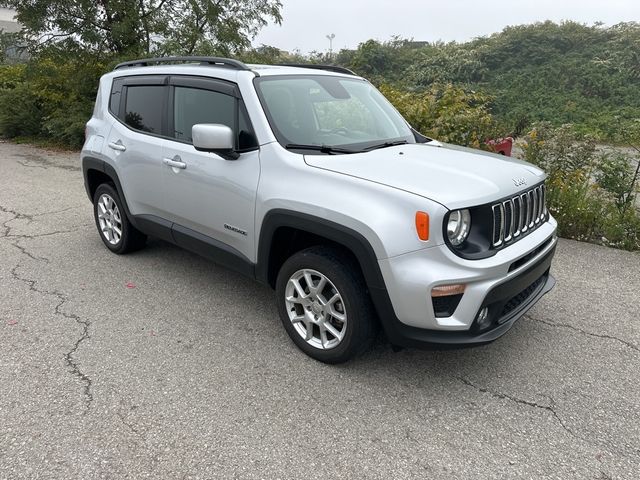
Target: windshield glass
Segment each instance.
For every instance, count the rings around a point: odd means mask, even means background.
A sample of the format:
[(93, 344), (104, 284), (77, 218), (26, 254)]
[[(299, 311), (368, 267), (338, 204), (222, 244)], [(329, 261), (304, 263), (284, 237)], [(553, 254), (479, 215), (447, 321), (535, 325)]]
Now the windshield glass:
[(274, 76), (256, 78), (256, 87), (269, 121), (278, 141), (284, 146), (292, 149), (317, 146), (323, 148), (322, 153), (331, 153), (331, 147), (356, 152), (390, 142), (415, 143), (415, 137), (406, 122), (381, 93), (370, 84), (363, 79), (316, 75)]

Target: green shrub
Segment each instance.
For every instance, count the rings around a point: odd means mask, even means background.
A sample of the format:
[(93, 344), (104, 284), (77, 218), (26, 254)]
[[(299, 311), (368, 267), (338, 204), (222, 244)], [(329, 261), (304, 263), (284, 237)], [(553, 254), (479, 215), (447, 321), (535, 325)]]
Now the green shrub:
[(11, 138), (38, 136), (48, 139), (57, 144), (79, 149), (84, 140), (84, 128), (91, 115), (100, 76), (107, 70), (107, 64), (81, 53), (74, 56), (63, 54), (54, 50), (23, 65), (0, 66), (0, 135)]
[(624, 153), (611, 154), (599, 152), (593, 139), (575, 132), (569, 124), (556, 129), (545, 123), (536, 126), (525, 138), (524, 150), (525, 160), (540, 166), (547, 172), (547, 197), (549, 209), (558, 221), (558, 231), (561, 236), (631, 250), (640, 250), (640, 215), (635, 202), (636, 187), (633, 183), (632, 159)]
[(459, 87), (451, 85), (434, 85), (424, 92), (418, 93), (403, 91), (388, 85), (381, 85), (380, 90), (414, 128), (423, 134), (437, 139), (444, 142), (477, 148), (486, 148), (485, 142), (487, 139), (499, 137), (497, 126), (493, 119), (488, 106), (490, 98), (480, 93), (467, 91)]
[(11, 138), (19, 136), (35, 136), (40, 134), (42, 130), (42, 106), (40, 100), (29, 87), (29, 85), (24, 83), (16, 85), (14, 88), (8, 88), (0, 89), (0, 135)]

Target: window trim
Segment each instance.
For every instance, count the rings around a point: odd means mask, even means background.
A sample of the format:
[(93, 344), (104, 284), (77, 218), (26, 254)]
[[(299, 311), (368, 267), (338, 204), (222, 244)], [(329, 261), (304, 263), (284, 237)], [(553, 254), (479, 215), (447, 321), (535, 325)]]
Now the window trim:
[[(111, 96), (117, 83), (120, 85), (122, 90), (117, 114), (111, 110), (109, 101), (108, 109), (109, 113), (121, 124), (131, 131), (141, 134), (163, 139), (166, 139), (167, 98), (167, 87), (168, 77), (165, 75), (140, 75), (136, 76), (115, 77), (112, 82), (110, 93)], [(136, 129), (126, 123), (124, 119), (129, 86), (158, 86), (162, 87), (162, 104), (161, 133), (154, 133)]]
[[(236, 84), (222, 79), (212, 77), (191, 75), (134, 75), (114, 77), (111, 84), (110, 95), (107, 110), (117, 121), (128, 129), (137, 133), (193, 146), (192, 142), (180, 140), (169, 134), (173, 127), (174, 118), (174, 90), (176, 86), (212, 91), (231, 96), (235, 98), (234, 120), (234, 131), (238, 132), (235, 136), (236, 150), (240, 154), (261, 149), (260, 148), (256, 133), (244, 101)], [(127, 124), (124, 120), (127, 96), (129, 86), (155, 86), (158, 85), (163, 86), (162, 105), (161, 134), (149, 132), (136, 129)], [(239, 122), (240, 108), (247, 119), (248, 126), (256, 141), (256, 146), (239, 150)], [(120, 100), (117, 113), (112, 111), (110, 100), (116, 86), (121, 88)]]
[[(175, 88), (178, 87), (209, 91), (233, 97), (235, 101), (234, 110), (234, 125), (235, 151), (240, 154), (260, 149), (252, 122), (238, 88), (236, 84), (220, 79), (208, 77), (194, 76), (171, 76), (168, 83), (167, 128), (167, 140), (187, 145), (193, 145), (192, 142), (179, 139), (169, 135), (169, 132), (174, 131), (175, 113)], [(240, 109), (242, 109), (246, 117), (250, 131), (256, 140), (256, 146), (243, 149), (239, 149), (239, 123)]]

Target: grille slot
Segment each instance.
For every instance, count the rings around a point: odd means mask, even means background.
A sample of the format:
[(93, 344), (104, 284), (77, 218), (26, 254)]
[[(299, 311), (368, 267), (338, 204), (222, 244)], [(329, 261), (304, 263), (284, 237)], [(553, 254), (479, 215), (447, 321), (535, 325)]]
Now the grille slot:
[(492, 205), (493, 226), (492, 243), (492, 247), (499, 247), (515, 241), (526, 233), (534, 230), (545, 222), (547, 214), (545, 189), (544, 185), (539, 185), (514, 197), (499, 203)]
[(522, 304), (527, 302), (534, 293), (539, 289), (544, 280), (545, 281), (547, 276), (543, 275), (532, 284), (521, 292), (510, 299), (504, 306), (499, 316), (500, 320), (504, 321), (505, 317), (522, 305)]

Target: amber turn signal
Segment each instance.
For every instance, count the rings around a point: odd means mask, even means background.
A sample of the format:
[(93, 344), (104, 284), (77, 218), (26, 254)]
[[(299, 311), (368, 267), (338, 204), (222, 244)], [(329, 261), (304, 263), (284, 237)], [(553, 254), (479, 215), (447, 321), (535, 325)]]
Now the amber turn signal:
[(455, 295), (463, 294), (465, 290), (466, 284), (454, 284), (452, 285), (444, 285), (433, 287), (431, 293), (431, 297), (441, 297)]
[(418, 211), (415, 216), (415, 224), (417, 233), (420, 240), (427, 241), (429, 238), (429, 216), (426, 212)]

